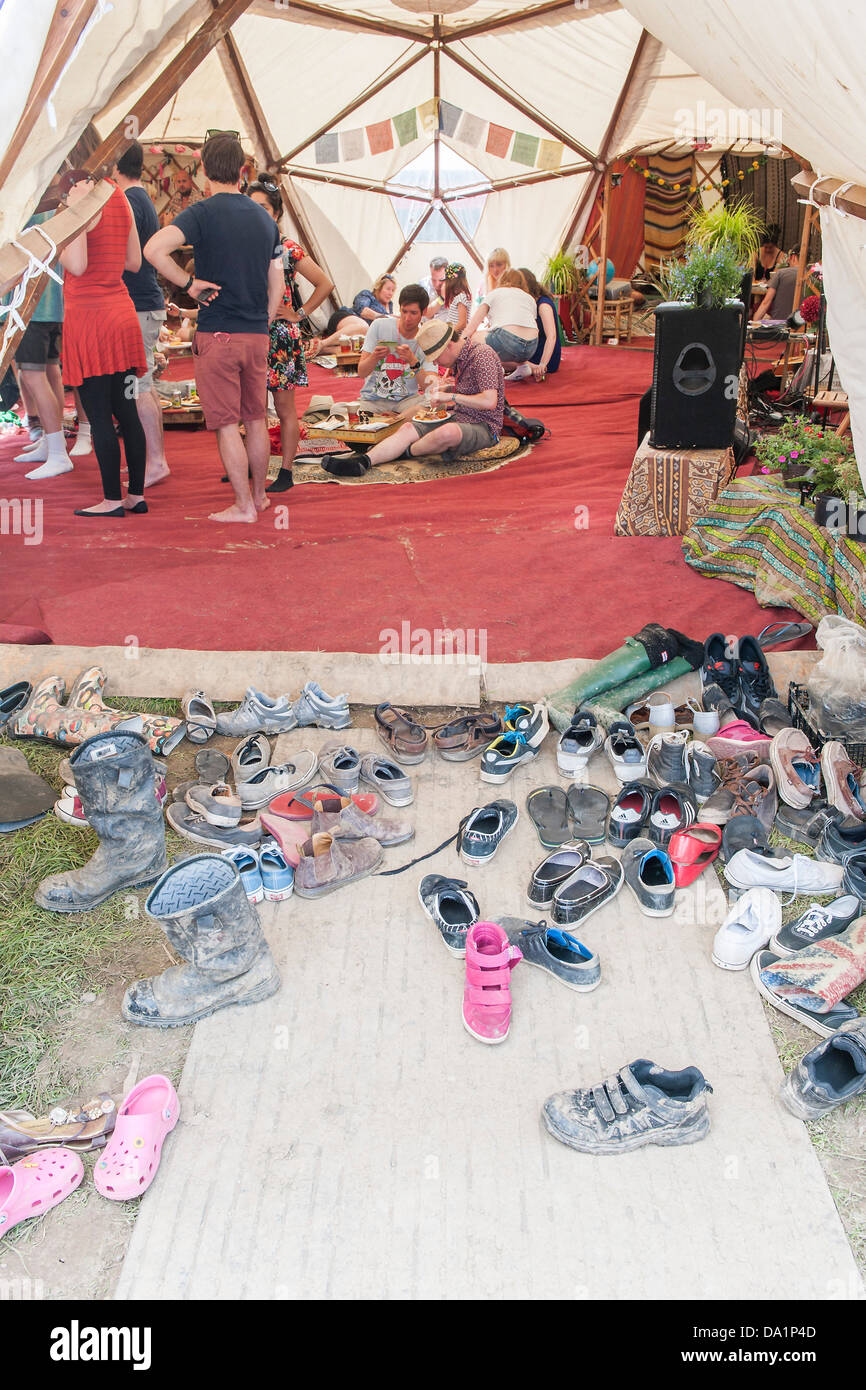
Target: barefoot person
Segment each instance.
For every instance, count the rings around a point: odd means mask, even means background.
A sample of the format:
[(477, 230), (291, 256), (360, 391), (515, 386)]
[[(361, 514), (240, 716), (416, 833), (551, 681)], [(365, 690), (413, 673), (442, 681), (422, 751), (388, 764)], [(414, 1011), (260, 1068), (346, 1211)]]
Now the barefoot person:
[(417, 345), (427, 363), (450, 368), (446, 376), (435, 379), (428, 390), (429, 407), (449, 410), (449, 418), (445, 421), (413, 419), (365, 454), (325, 456), (321, 466), (334, 476), (361, 476), (372, 467), (395, 460), (406, 454), (413, 458), (440, 454), (449, 461), (491, 446), (498, 442), (504, 415), (504, 375), (501, 360), (491, 348), (456, 334), (450, 325), (436, 320), (421, 327), (417, 335)]
[[(144, 249), (147, 259), (168, 282), (191, 293), (201, 304), (193, 347), (196, 385), (207, 428), (215, 432), (220, 458), (235, 494), (235, 504), (210, 516), (214, 521), (250, 523), (270, 504), (264, 490), (271, 447), (267, 427), (267, 367), (270, 323), (282, 304), (284, 292), (283, 249), (277, 225), (269, 214), (238, 190), (245, 156), (240, 142), (232, 135), (211, 135), (202, 148), (202, 162), (212, 195), (188, 208), (151, 238)], [(186, 278), (171, 254), (186, 243), (193, 247), (196, 275)], [(245, 438), (240, 435), (240, 422), (245, 425)]]

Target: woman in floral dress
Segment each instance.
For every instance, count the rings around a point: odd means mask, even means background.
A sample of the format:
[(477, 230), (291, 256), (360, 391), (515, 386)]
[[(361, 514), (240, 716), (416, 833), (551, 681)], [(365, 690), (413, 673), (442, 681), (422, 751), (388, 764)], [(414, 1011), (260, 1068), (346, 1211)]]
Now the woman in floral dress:
[[(333, 288), (333, 284), (318, 264), (293, 240), (285, 238), (283, 262), (286, 287), (282, 305), (271, 325), (268, 364), (268, 383), (280, 421), (282, 465), (276, 479), (266, 489), (268, 493), (285, 491), (294, 485), (292, 468), (300, 437), (300, 429), (294, 395), (295, 387), (308, 385), (305, 354), (300, 331), (300, 321), (325, 300)], [(283, 209), (281, 195), (276, 183), (264, 178), (250, 185), (249, 196), (270, 212), (276, 222), (280, 221)], [(295, 275), (300, 275), (313, 286), (313, 294), (303, 304)]]

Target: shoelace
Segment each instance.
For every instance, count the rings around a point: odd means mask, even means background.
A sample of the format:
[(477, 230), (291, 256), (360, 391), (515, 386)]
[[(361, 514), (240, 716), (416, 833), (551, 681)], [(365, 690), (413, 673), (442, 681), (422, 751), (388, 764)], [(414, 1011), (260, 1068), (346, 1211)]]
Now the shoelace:
[(774, 698), (776, 694), (775, 688), (769, 675), (762, 670), (748, 672), (741, 666), (740, 671), (740, 677), (747, 676), (748, 680), (748, 687), (751, 693), (762, 700), (766, 698)]
[(503, 718), (503, 722), (507, 726), (522, 717), (531, 717), (532, 711), (530, 708), (524, 705), (507, 706)]
[(796, 929), (796, 934), (810, 940), (824, 928), (831, 924), (831, 916), (821, 905), (813, 905), (804, 913), (800, 923)]

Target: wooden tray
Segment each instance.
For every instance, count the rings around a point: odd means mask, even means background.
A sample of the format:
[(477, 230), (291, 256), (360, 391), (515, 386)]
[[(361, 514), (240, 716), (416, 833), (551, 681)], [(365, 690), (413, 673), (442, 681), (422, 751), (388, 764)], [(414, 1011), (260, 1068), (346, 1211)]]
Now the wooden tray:
[(305, 425), (305, 433), (307, 438), (333, 438), (350, 445), (372, 445), (385, 439), (396, 432), (405, 421), (396, 417), (394, 422), (374, 431), (360, 427), (348, 429), (338, 429), (331, 427), (324, 429), (314, 425)]

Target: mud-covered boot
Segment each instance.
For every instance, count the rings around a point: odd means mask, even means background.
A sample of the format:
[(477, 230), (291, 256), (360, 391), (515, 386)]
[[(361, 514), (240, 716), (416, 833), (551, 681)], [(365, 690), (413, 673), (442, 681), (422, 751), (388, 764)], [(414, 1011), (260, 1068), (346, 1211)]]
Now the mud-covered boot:
[(192, 1023), (230, 1004), (251, 1004), (262, 1001), (279, 990), (280, 977), (258, 919), (234, 863), (219, 855), (201, 854), (179, 862), (164, 874), (147, 898), (146, 912), (160, 923), (175, 951), (188, 963), (171, 967), (159, 976), (135, 982), (127, 991), (122, 1004), (122, 1016), (129, 1022), (152, 1027), (171, 1027)]
[(146, 741), (139, 735), (127, 730), (116, 730), (85, 740), (69, 759), (85, 818), (101, 840), (92, 858), (82, 868), (46, 877), (36, 890), (35, 901), (40, 907), (57, 912), (77, 912), (89, 910), (118, 891), (146, 885), (157, 879), (167, 866), (163, 816), (155, 793), (156, 767)]

